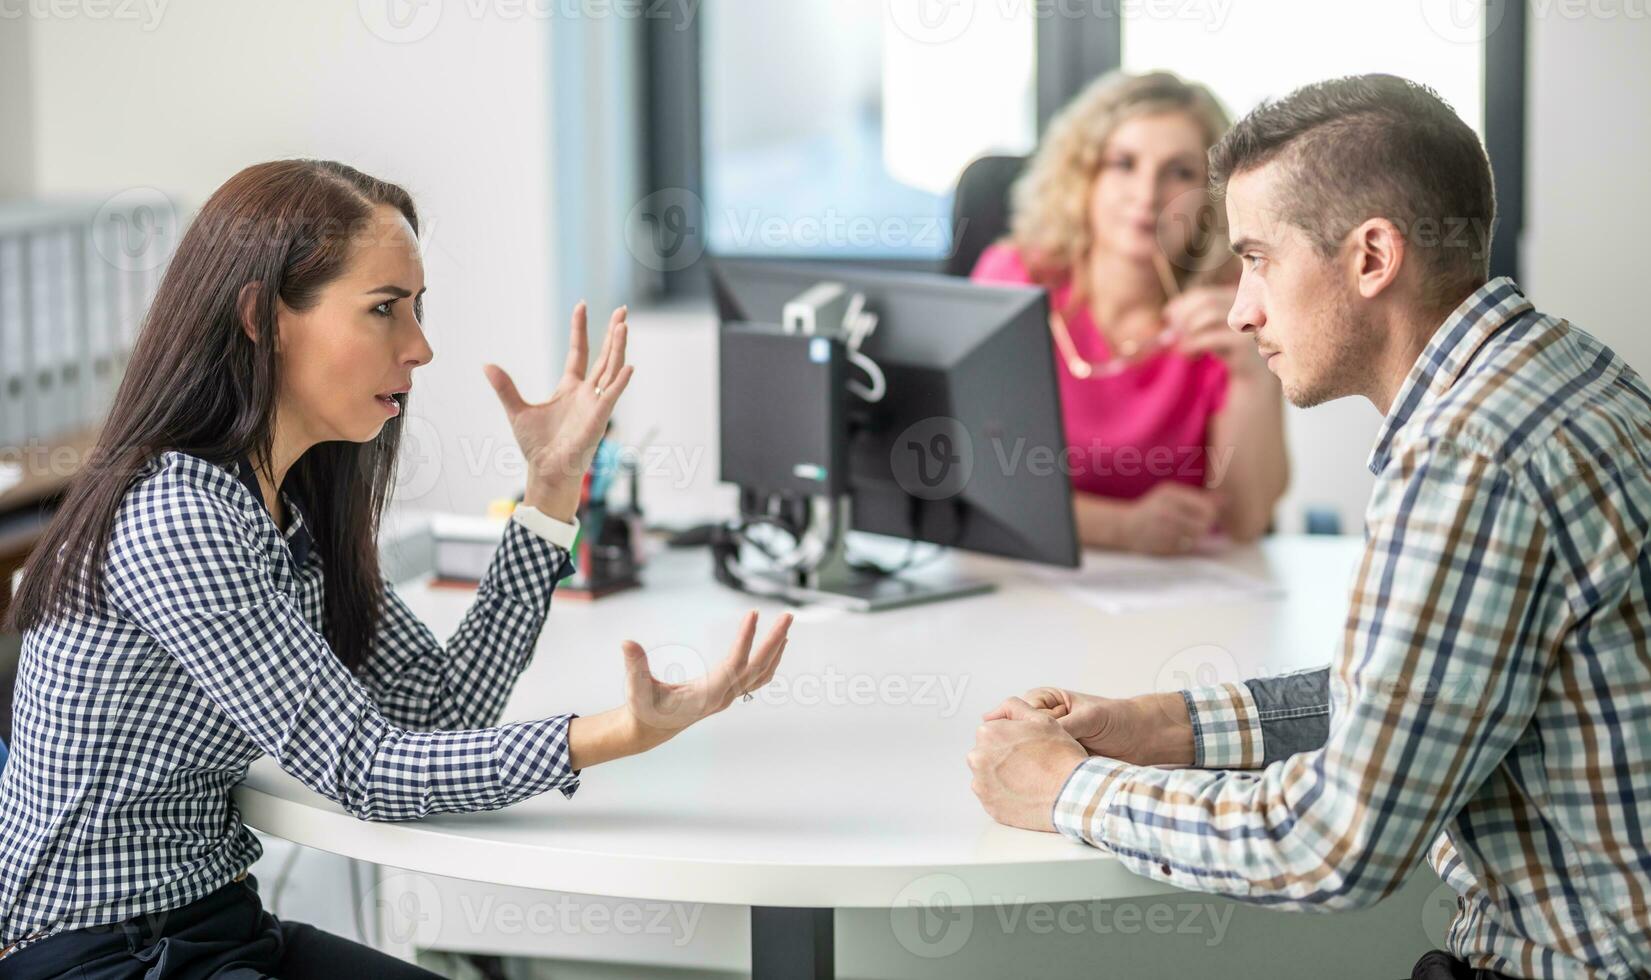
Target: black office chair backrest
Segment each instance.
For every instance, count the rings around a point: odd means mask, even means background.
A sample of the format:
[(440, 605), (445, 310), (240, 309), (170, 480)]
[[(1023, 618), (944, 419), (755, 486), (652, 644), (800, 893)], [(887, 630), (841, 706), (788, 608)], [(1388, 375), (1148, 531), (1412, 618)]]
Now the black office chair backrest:
[(990, 155), (975, 159), (961, 172), (954, 195), (952, 219), (952, 250), (945, 263), (945, 271), (951, 275), (968, 277), (983, 250), (1006, 234), (1009, 226), (1009, 188), (1026, 164), (1026, 157)]

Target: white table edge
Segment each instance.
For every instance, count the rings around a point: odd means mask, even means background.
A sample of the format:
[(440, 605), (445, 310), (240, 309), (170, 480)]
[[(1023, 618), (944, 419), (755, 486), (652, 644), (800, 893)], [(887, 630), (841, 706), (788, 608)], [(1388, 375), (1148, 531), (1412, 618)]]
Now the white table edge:
[(1099, 850), (1057, 860), (959, 864), (811, 865), (792, 862), (736, 862), (593, 853), (533, 844), (477, 839), (425, 828), (418, 821), (366, 822), (341, 810), (293, 800), (242, 785), (234, 793), (246, 826), (294, 843), (387, 867), (490, 884), (648, 901), (805, 908), (890, 908), (902, 903), (902, 890), (930, 876), (950, 876), (979, 905), (1130, 899), (1179, 892), (1174, 886), (1133, 873), (1115, 857)]

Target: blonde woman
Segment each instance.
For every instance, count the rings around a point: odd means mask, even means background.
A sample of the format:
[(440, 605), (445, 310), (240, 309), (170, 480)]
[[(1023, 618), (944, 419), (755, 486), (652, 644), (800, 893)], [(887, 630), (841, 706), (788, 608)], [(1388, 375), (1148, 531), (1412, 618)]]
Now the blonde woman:
[(1165, 72), (1134, 76), (1115, 72), (1094, 82), (1053, 120), (1045, 139), (1012, 191), (1011, 235), (983, 253), (971, 277), (978, 281), (1042, 285), (1050, 291), (1051, 321), (1080, 540), (1087, 546), (1155, 554), (1184, 554), (1224, 538), (1249, 542), (1264, 533), (1288, 480), (1281, 391), (1249, 340), (1226, 326), (1238, 275), (1226, 241), (1224, 208), (1207, 194), (1207, 152), (1231, 123), (1209, 90)]

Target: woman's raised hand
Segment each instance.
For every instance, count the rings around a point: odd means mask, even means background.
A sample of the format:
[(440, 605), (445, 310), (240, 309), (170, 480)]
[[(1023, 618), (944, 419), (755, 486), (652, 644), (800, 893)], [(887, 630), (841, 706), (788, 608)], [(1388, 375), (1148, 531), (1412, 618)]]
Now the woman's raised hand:
[(1236, 295), (1236, 286), (1206, 286), (1192, 289), (1169, 301), (1164, 308), (1165, 329), (1178, 337), (1177, 350), (1187, 356), (1208, 352), (1226, 362), (1231, 376), (1243, 380), (1266, 377), (1265, 365), (1256, 350), (1253, 339), (1230, 328), (1226, 320)]
[(514, 435), (528, 465), (529, 477), (523, 502), (559, 520), (570, 521), (577, 509), (583, 476), (590, 465), (613, 410), (635, 369), (625, 363), (627, 306), (613, 311), (596, 364), (587, 370), (588, 350), (586, 304), (580, 301), (573, 312), (567, 363), (558, 385), (548, 400), (535, 403), (524, 400), (508, 373), (495, 363), (483, 367), (507, 414)]

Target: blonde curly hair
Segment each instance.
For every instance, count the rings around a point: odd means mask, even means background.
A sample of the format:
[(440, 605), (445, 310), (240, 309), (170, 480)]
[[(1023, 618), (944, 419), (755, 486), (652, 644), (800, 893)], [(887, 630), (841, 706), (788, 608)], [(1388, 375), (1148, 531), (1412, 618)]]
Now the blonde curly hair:
[[(1010, 239), (1035, 281), (1049, 286), (1066, 276), (1082, 261), (1092, 243), (1088, 211), (1089, 194), (1111, 136), (1126, 119), (1171, 112), (1185, 113), (1202, 127), (1206, 149), (1216, 144), (1232, 123), (1210, 90), (1166, 71), (1135, 75), (1114, 71), (1094, 80), (1052, 119), (1045, 136), (1026, 169), (1011, 187)], [(1167, 256), (1181, 287), (1229, 278), (1234, 267), (1228, 249), (1224, 208), (1206, 198), (1190, 242), (1183, 254)]]

